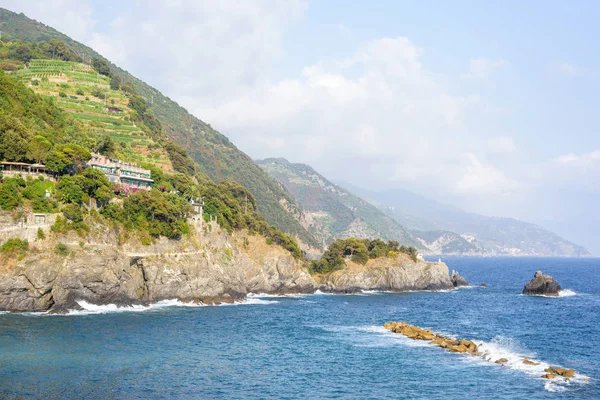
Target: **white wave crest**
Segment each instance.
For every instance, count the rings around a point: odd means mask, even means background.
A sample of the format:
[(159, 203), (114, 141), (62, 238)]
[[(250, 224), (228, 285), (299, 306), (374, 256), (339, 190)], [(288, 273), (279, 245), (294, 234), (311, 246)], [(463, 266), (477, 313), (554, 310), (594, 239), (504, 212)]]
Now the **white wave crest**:
[(568, 297), (575, 296), (578, 294), (574, 291), (569, 289), (564, 289), (560, 291), (559, 292), (559, 297)]
[[(498, 336), (489, 342), (472, 340), (478, 347), (478, 351), (482, 353), (481, 357), (468, 356), (462, 357), (465, 361), (496, 367), (502, 366), (511, 370), (523, 373), (540, 380), (544, 381), (544, 388), (549, 391), (563, 391), (573, 384), (582, 384), (589, 381), (589, 377), (577, 372), (573, 378), (567, 379), (560, 377), (548, 380), (541, 377), (548, 372), (544, 371), (552, 365), (547, 362), (535, 359), (535, 354), (526, 350), (515, 339)], [(402, 334), (393, 333), (380, 326), (354, 327), (321, 327), (325, 330), (335, 332), (343, 332), (346, 337), (350, 328), (356, 331), (353, 340), (358, 345), (373, 347), (390, 346), (399, 344), (417, 347), (428, 347), (433, 346), (427, 341), (409, 339)], [(377, 340), (362, 338), (367, 333), (379, 335)], [(507, 360), (497, 365), (496, 363), (500, 359)], [(533, 363), (523, 363), (527, 359)], [(553, 363), (552, 367), (561, 367)], [(449, 337), (456, 337), (450, 334)]]
[[(256, 305), (258, 304), (263, 305), (279, 303), (274, 300), (265, 300), (258, 298), (249, 298), (231, 303), (211, 304), (196, 303), (190, 302), (185, 302), (175, 299), (164, 300), (147, 305), (141, 305), (121, 306), (113, 304), (100, 305), (81, 300), (75, 302), (81, 307), (81, 310), (68, 310), (68, 314), (54, 314), (57, 315), (65, 315), (72, 316), (128, 312), (141, 312), (154, 311), (170, 307), (200, 307), (223, 306)], [(52, 314), (43, 313), (47, 315), (54, 315)]]

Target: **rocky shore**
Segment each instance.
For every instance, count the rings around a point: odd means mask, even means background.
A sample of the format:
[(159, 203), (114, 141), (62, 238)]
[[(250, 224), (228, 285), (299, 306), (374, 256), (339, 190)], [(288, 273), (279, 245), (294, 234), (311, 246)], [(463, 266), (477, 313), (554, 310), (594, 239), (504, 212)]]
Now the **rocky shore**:
[[(384, 328), (396, 333), (401, 334), (411, 339), (427, 341), (431, 344), (442, 348), (454, 353), (461, 353), (476, 357), (480, 357), (487, 361), (493, 362), (503, 366), (510, 361), (506, 358), (499, 358), (495, 359), (486, 352), (481, 352), (479, 348), (483, 345), (478, 345), (469, 340), (461, 339), (457, 339), (435, 333), (431, 330), (427, 330), (404, 322), (388, 322), (384, 324)], [(573, 378), (576, 374), (575, 370), (550, 366), (544, 370), (545, 374), (540, 378), (549, 379), (561, 378), (568, 379)], [(519, 361), (526, 365), (538, 365), (541, 363), (530, 360), (526, 358), (523, 358)]]
[[(216, 304), (243, 300), (250, 293), (288, 294), (295, 293), (312, 293), (318, 290), (335, 293), (345, 293), (363, 290), (441, 290), (454, 289), (445, 263), (415, 262), (406, 256), (371, 260), (364, 266), (349, 262), (346, 268), (328, 275), (312, 276), (302, 262), (293, 258), (289, 252), (276, 245), (268, 245), (261, 236), (240, 232), (229, 235), (213, 223), (209, 226), (197, 227), (189, 238), (176, 241), (163, 238), (148, 246), (142, 244), (131, 238), (124, 242), (110, 227), (97, 225), (84, 240), (72, 232), (67, 235), (33, 242), (26, 256), (20, 260), (9, 260), (0, 265), (0, 311), (23, 312), (31, 311), (60, 313), (80, 309), (80, 301), (98, 305), (114, 304), (119, 306), (142, 305), (175, 299), (185, 302)], [(61, 253), (56, 251), (57, 242), (65, 244), (68, 251)]]
[(414, 261), (405, 255), (400, 255), (396, 258), (382, 258), (370, 260), (364, 265), (347, 261), (344, 269), (327, 274), (315, 276), (320, 290), (331, 292), (354, 292), (365, 290), (398, 291), (429, 290), (450, 290), (455, 289), (450, 279), (448, 267), (444, 262), (429, 262), (421, 260)]

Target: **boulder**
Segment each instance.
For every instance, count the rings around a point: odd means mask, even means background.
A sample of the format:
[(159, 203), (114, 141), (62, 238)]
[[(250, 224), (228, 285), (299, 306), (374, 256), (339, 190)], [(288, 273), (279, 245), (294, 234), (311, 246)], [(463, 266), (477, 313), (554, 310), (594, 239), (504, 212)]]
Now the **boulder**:
[(464, 353), (468, 351), (467, 347), (461, 344), (460, 345), (454, 346), (450, 349), (451, 352), (455, 352)]
[(522, 360), (523, 364), (528, 365), (539, 365), (539, 363), (537, 363), (526, 358)]
[(553, 379), (557, 377), (557, 375), (551, 373), (547, 373), (547, 374), (541, 376), (542, 378), (547, 379)]
[(560, 368), (551, 366), (543, 371), (553, 374), (559, 375), (565, 378), (573, 378), (576, 372), (572, 369)]
[(480, 286), (482, 288), (488, 288), (488, 285), (485, 283), (481, 283)]
[(560, 285), (549, 275), (544, 275), (541, 271), (537, 271), (531, 281), (525, 285), (522, 293), (525, 295), (539, 295), (554, 296), (558, 296), (561, 289)]
[(503, 364), (509, 361), (507, 358), (501, 358), (497, 360), (494, 362), (497, 364)]
[(469, 284), (458, 272), (453, 270), (450, 279), (454, 287), (460, 287), (469, 286)]

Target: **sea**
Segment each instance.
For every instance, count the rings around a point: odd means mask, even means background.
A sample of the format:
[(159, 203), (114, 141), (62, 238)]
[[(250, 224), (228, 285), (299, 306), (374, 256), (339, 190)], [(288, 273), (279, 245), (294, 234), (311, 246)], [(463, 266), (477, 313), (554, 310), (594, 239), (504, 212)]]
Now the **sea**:
[[(243, 303), (221, 306), (189, 306), (174, 300), (134, 307), (101, 306), (80, 302), (84, 310), (64, 315), (33, 314), (0, 314), (0, 398), (75, 399), (478, 399), (600, 399), (600, 259), (502, 258), (473, 258), (443, 257), (450, 269), (458, 270), (473, 286), (452, 291), (392, 293), (375, 291), (349, 295), (317, 294), (289, 296), (252, 295)], [(383, 324), (388, 321), (403, 321), (444, 334), (475, 341), (491, 360), (455, 353), (384, 330)], [(520, 292), (538, 269), (553, 276), (564, 289), (558, 298), (522, 296)], [(549, 380), (540, 378), (549, 365), (574, 369), (576, 378)], [(540, 365), (526, 366), (521, 360), (526, 357)], [(493, 362), (501, 357), (510, 360), (501, 365)], [(489, 288), (476, 287), (484, 281)]]

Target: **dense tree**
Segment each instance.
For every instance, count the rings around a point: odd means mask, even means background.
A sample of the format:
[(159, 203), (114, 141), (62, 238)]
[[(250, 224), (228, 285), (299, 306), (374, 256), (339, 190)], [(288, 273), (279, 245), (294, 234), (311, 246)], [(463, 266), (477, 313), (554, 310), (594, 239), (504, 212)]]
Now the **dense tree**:
[(110, 87), (111, 89), (115, 90), (119, 90), (121, 84), (121, 80), (119, 76), (117, 75), (111, 74)]
[(11, 58), (12, 58), (16, 59), (25, 63), (29, 62), (32, 58), (33, 57), (33, 53), (30, 45), (26, 44), (21, 44), (23, 45), (20, 45), (12, 51)]
[(28, 144), (27, 140), (22, 135), (12, 129), (7, 131), (3, 132), (0, 142), (0, 146), (2, 155), (6, 160), (11, 161), (21, 161), (27, 159)]
[(97, 71), (100, 75), (110, 76), (110, 72), (111, 72), (109, 63), (105, 60), (98, 57), (94, 57), (91, 62), (92, 68)]
[(327, 273), (344, 268), (345, 264), (345, 259), (348, 257), (356, 263), (365, 264), (371, 259), (382, 257), (394, 257), (399, 253), (407, 254), (414, 261), (416, 261), (417, 249), (413, 247), (402, 246), (396, 241), (383, 241), (379, 239), (370, 240), (366, 239), (349, 238), (347, 239), (339, 239), (331, 243), (320, 259), (311, 263), (311, 267), (314, 272), (323, 273)]
[(29, 143), (27, 154), (27, 158), (35, 161), (39, 163), (45, 162), (47, 155), (53, 145), (44, 137), (39, 135), (34, 137)]

